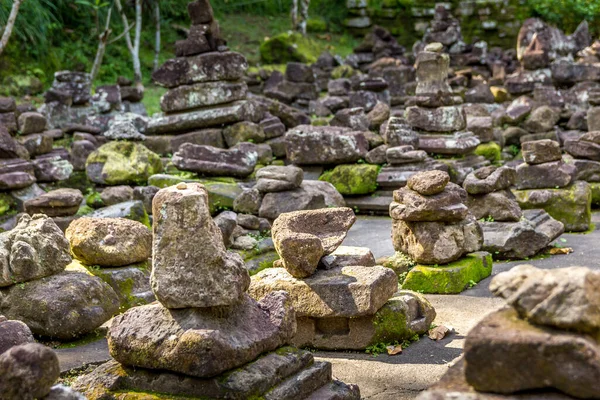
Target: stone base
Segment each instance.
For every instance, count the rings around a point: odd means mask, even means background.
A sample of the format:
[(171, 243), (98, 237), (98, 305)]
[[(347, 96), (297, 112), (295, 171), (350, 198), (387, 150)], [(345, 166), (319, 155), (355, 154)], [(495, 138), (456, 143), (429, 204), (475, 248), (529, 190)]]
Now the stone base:
[(543, 210), (524, 210), (523, 217), (519, 222), (480, 222), (483, 231), (484, 241), (482, 250), (487, 251), (494, 255), (494, 258), (505, 259), (522, 259), (533, 256), (548, 246), (554, 240), (560, 236), (564, 231), (564, 226), (562, 222), (556, 220)]
[(316, 318), (302, 317), (297, 319), (297, 332), (291, 343), (299, 347), (305, 347), (327, 350), (363, 350), (372, 344), (385, 342), (386, 343), (401, 342), (414, 336), (424, 334), (428, 330), (436, 315), (435, 311), (431, 305), (422, 295), (408, 291), (401, 291), (387, 302), (375, 315), (355, 318)]
[(126, 367), (115, 361), (110, 361), (100, 366), (90, 374), (80, 377), (73, 386), (86, 395), (89, 400), (115, 400), (125, 398), (147, 398), (192, 399), (248, 399), (252, 398), (271, 399), (317, 399), (321, 400), (332, 399), (347, 400), (361, 399), (358, 387), (354, 385), (348, 385), (332, 379), (331, 364), (327, 362), (315, 362), (312, 353), (289, 347), (285, 347), (265, 355), (242, 367), (208, 379), (197, 378), (168, 372)]
[(456, 364), (452, 366), (439, 382), (419, 395), (415, 400), (457, 400), (461, 399), (468, 400), (568, 400), (577, 398), (554, 391), (546, 391), (524, 392), (517, 394), (509, 394), (505, 395), (501, 394), (477, 392), (468, 384), (465, 378), (465, 366), (464, 359), (461, 358)]
[(493, 262), (491, 254), (484, 252), (476, 252), (468, 254), (463, 258), (457, 261), (447, 264), (439, 266), (427, 265), (418, 265), (409, 271), (402, 285), (403, 289), (417, 291), (421, 293), (438, 294), (456, 294), (477, 283), (491, 275)]
[(567, 187), (559, 189), (536, 189), (512, 190), (519, 204), (522, 209), (543, 209), (555, 219), (563, 223), (566, 232), (581, 232), (586, 231), (590, 228), (591, 222), (591, 210), (592, 192), (588, 183), (583, 181), (576, 181), (575, 183)]

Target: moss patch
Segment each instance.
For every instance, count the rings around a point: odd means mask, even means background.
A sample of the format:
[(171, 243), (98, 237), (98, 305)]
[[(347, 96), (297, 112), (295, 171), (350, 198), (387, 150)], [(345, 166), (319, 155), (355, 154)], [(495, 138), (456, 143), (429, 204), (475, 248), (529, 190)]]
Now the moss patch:
[(286, 32), (277, 35), (264, 41), (260, 46), (260, 52), (261, 60), (268, 64), (282, 64), (296, 61), (306, 63), (314, 63), (317, 59), (320, 53), (318, 45), (310, 39), (305, 37), (298, 33)]
[(6, 215), (13, 210), (16, 205), (16, 204), (13, 198), (9, 195), (5, 193), (0, 193), (0, 216)]
[(467, 254), (464, 258), (454, 262), (440, 266), (418, 265), (409, 272), (402, 286), (403, 289), (416, 291), (421, 293), (440, 294), (456, 294), (477, 283), (491, 275), (493, 262), (491, 254), (484, 252), (474, 252), (476, 253)]
[(377, 178), (380, 168), (378, 165), (364, 164), (346, 164), (337, 166), (333, 169), (322, 174), (319, 180), (329, 182), (343, 195), (352, 195), (371, 194), (377, 190)]
[(481, 144), (474, 150), (474, 154), (484, 157), (492, 163), (496, 163), (502, 159), (502, 154), (501, 148), (497, 143), (493, 142)]
[(377, 260), (377, 264), (393, 270), (397, 274), (398, 278), (400, 284), (402, 284), (409, 270), (413, 268), (417, 263), (404, 253), (397, 251), (395, 254), (389, 257), (385, 257)]

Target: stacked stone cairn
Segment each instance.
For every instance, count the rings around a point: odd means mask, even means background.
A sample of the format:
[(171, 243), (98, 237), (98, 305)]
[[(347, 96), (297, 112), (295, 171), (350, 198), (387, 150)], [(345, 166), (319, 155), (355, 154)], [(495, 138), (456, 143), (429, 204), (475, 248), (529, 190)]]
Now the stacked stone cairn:
[(577, 167), (576, 179), (588, 182), (592, 191), (592, 206), (597, 207), (600, 203), (598, 195), (600, 191), (600, 131), (589, 131), (576, 138), (571, 138), (564, 141), (564, 151), (573, 157), (572, 162)]
[(0, 314), (0, 390), (3, 400), (39, 399), (44, 400), (84, 400), (84, 396), (61, 384), (55, 385), (60, 373), (60, 367), (57, 355), (49, 348), (35, 342), (31, 330), (22, 321), (10, 320)]
[(281, 258), (272, 268), (268, 268), (253, 276), (249, 291), (255, 300), (283, 290), (289, 293), (296, 315), (298, 330), (291, 342), (298, 346), (306, 346), (323, 349), (363, 349), (377, 343), (401, 342), (417, 334), (424, 334), (435, 317), (435, 310), (424, 297), (409, 291), (398, 291), (398, 279), (393, 270), (376, 265), (373, 255), (368, 248), (340, 246), (356, 218), (351, 209), (342, 207), (310, 211), (300, 211), (283, 214), (274, 222), (272, 231), (275, 247)]
[(434, 13), (434, 17), (424, 34), (422, 41), (417, 41), (413, 46), (413, 54), (419, 54), (428, 44), (435, 43), (441, 43), (446, 51), (453, 49), (453, 53), (457, 53), (456, 49), (461, 46), (465, 46), (462, 35), (460, 23), (451, 13), (447, 8), (445, 4), (436, 4)]
[(466, 204), (471, 214), (478, 220), (483, 231), (484, 242), (481, 250), (489, 252), (496, 258), (506, 258), (521, 259), (534, 256), (540, 251), (544, 249), (564, 232), (564, 226), (562, 222), (556, 220), (543, 210), (539, 209), (534, 209), (522, 211), (510, 189), (516, 179), (516, 171), (508, 166), (498, 167), (490, 166), (479, 169), (468, 175), (463, 184), (468, 196)]
[(318, 99), (319, 95), (319, 88), (316, 83), (316, 77), (314, 72), (312, 66), (297, 62), (289, 62), (286, 67), (285, 75), (278, 71), (274, 71), (266, 82), (263, 92), (265, 96), (275, 99), (304, 111), (308, 111), (309, 107), (309, 102)]
[(487, 316), (470, 331), (465, 340), (464, 358), (452, 367), (439, 383), (419, 396), (418, 400), (469, 398), (488, 399), (586, 399), (597, 398), (600, 390), (600, 347), (598, 341), (599, 321), (598, 317), (600, 274), (585, 267), (578, 266), (543, 271), (530, 265), (520, 265), (495, 277), (490, 284), (490, 289), (496, 296), (507, 300), (505, 307)]
[(376, 25), (364, 38), (362, 42), (354, 49), (352, 54), (347, 57), (346, 63), (356, 69), (360, 69), (364, 72), (369, 69), (371, 64), (375, 61), (386, 58), (395, 58), (399, 59), (404, 55), (405, 47), (401, 46), (390, 32), (384, 28)]
[(567, 163), (563, 160), (559, 142), (547, 139), (523, 143), (522, 151), (524, 163), (520, 164), (516, 169), (517, 175), (516, 186), (517, 190), (513, 191), (519, 204), (522, 209), (543, 209), (551, 216), (564, 224), (565, 231), (581, 232), (589, 229), (591, 222), (591, 203), (592, 195), (590, 185), (584, 181), (575, 181), (577, 167), (571, 162)]
[(488, 252), (479, 251), (483, 243), (483, 233), (480, 225), (467, 208), (468, 195), (464, 189), (450, 181), (449, 174), (439, 171), (428, 171), (413, 175), (408, 181), (406, 186), (394, 192), (394, 201), (390, 205), (390, 215), (393, 221), (392, 234), (394, 249), (408, 256), (418, 264), (409, 271), (402, 285), (403, 289), (413, 290), (428, 293), (459, 293), (469, 286), (480, 281), (492, 273), (492, 257)]
[(23, 215), (14, 229), (0, 234), (0, 241), (5, 244), (0, 251), (0, 301), (0, 313), (11, 319), (23, 321), (35, 335), (59, 340), (72, 340), (95, 330), (112, 317), (119, 307), (119, 301), (113, 289), (100, 279), (85, 272), (66, 269), (72, 260), (68, 241), (53, 220), (44, 215), (39, 214), (32, 216)]
[(75, 123), (82, 124), (86, 124), (86, 118), (90, 113), (91, 109), (89, 105), (92, 95), (91, 89), (92, 87), (91, 77), (88, 73), (69, 71), (57, 71), (54, 75), (54, 80), (52, 86), (44, 95), (45, 99), (45, 103), (40, 110), (51, 122), (51, 127), (58, 129), (65, 129), (71, 124)]
[(149, 393), (167, 396), (186, 396), (192, 398), (247, 398), (258, 396), (268, 399), (285, 399), (298, 398), (325, 399), (330, 398), (359, 399), (358, 388), (332, 380), (330, 363), (314, 361), (310, 353), (285, 346), (295, 334), (295, 316), (290, 296), (282, 290), (269, 294), (257, 302), (245, 293), (251, 280), (238, 254), (226, 251), (218, 228), (210, 216), (207, 191), (199, 183), (181, 184), (158, 191), (153, 201), (154, 213), (152, 289), (158, 299), (158, 303), (132, 308), (114, 319), (108, 334), (109, 351), (115, 360), (102, 365), (90, 374), (79, 378), (74, 387), (83, 392), (91, 399), (118, 398), (123, 393)]
[(371, 26), (371, 20), (368, 14), (367, 5), (367, 0), (346, 0), (346, 7), (349, 13), (349, 17), (344, 22), (344, 26), (357, 32), (361, 32)]
[(80, 268), (100, 278), (112, 287), (120, 299), (120, 312), (134, 306), (151, 303), (155, 299), (150, 287), (151, 257), (152, 238), (150, 230), (140, 222), (119, 218), (88, 218), (84, 217), (72, 222), (66, 230), (66, 237), (70, 244), (71, 252), (75, 259), (71, 266), (73, 268)]

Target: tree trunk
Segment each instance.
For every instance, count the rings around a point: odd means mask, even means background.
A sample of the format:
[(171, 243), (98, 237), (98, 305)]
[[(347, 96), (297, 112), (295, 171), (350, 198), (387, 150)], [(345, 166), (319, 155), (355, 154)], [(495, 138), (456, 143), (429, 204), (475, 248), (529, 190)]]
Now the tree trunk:
[(294, 31), (297, 30), (298, 26), (298, 0), (293, 0), (293, 2), (291, 10), (292, 28)]
[(153, 71), (156, 71), (158, 68), (159, 60), (159, 56), (161, 48), (161, 32), (160, 13), (160, 9), (159, 0), (155, 0), (154, 6), (155, 10), (154, 14), (155, 20), (155, 54), (153, 66)]
[(23, 0), (14, 0), (12, 8), (8, 18), (7, 23), (2, 36), (0, 40), (0, 55), (6, 46), (11, 35), (15, 23), (19, 8)]
[(141, 67), (139, 55), (140, 45), (141, 40), (142, 18), (142, 0), (135, 0), (136, 16), (136, 28), (135, 33), (133, 58), (134, 76), (134, 80), (138, 88), (143, 89)]
[(103, 33), (99, 37), (99, 43), (94, 63), (92, 68), (91, 75), (91, 81), (94, 81), (99, 71), (105, 52), (107, 42), (110, 35), (111, 34), (110, 23), (112, 11), (111, 7), (108, 12), (105, 29)]
[(301, 2), (301, 13), (299, 25), (298, 29), (303, 36), (306, 36), (307, 30), (308, 12), (310, 1), (311, 0), (300, 0)]

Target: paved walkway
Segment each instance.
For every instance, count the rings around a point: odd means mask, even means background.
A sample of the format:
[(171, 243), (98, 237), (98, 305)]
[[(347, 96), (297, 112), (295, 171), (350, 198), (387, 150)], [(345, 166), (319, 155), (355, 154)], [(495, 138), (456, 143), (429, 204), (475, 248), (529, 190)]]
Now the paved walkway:
[[(449, 325), (455, 328), (456, 333), (438, 342), (425, 338), (407, 348), (402, 354), (394, 356), (382, 355), (375, 357), (363, 353), (329, 352), (316, 352), (317, 358), (332, 362), (335, 377), (346, 382), (359, 384), (363, 398), (374, 400), (397, 400), (414, 399), (418, 393), (436, 382), (458, 358), (461, 354), (465, 335), (483, 316), (501, 306), (504, 302), (491, 296), (488, 288), (491, 278), (487, 278), (476, 286), (458, 295), (426, 295), (437, 311), (436, 325)], [(600, 270), (600, 229), (588, 234), (566, 234), (562, 236), (561, 246), (574, 248), (572, 254), (525, 261), (495, 263), (493, 275), (507, 270), (518, 264), (529, 263), (542, 268), (556, 268), (574, 265), (583, 265)], [(394, 252), (391, 241), (391, 219), (384, 217), (359, 217), (345, 240), (344, 245), (369, 247), (377, 257), (390, 255)], [(73, 349), (61, 349), (57, 351), (63, 371), (77, 368), (86, 363), (103, 361), (109, 358), (105, 339)], [(600, 212), (593, 215), (593, 221), (600, 227)]]

